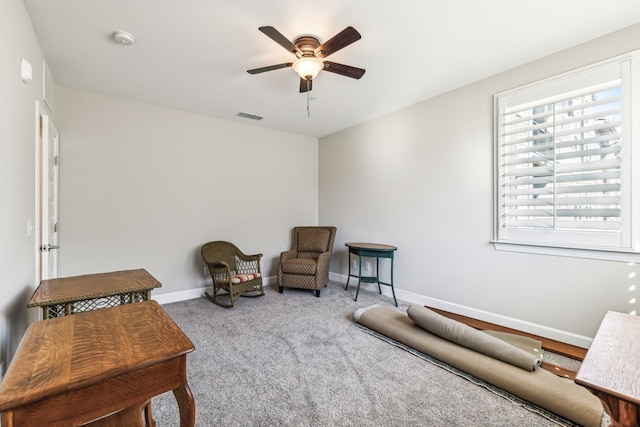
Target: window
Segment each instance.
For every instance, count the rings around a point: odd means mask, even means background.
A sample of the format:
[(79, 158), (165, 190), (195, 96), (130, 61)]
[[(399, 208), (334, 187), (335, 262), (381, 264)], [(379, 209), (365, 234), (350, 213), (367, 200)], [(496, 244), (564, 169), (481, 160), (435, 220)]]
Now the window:
[(638, 141), (640, 100), (637, 92), (639, 51), (494, 96), (495, 118), (495, 243), (498, 249), (623, 260), (640, 259), (638, 192), (640, 167), (636, 157), (640, 154)]

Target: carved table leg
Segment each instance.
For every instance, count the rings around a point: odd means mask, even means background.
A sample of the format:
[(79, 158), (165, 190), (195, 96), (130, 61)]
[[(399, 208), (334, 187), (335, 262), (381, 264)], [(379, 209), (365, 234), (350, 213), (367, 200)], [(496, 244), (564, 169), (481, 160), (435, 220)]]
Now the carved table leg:
[(602, 401), (604, 409), (611, 417), (612, 427), (640, 427), (640, 414), (638, 406), (635, 404), (596, 390), (591, 389), (589, 390)]
[(180, 416), (180, 427), (195, 427), (195, 402), (187, 381), (186, 372), (186, 355), (181, 356), (181, 385), (177, 388), (173, 390), (173, 392), (178, 404)]

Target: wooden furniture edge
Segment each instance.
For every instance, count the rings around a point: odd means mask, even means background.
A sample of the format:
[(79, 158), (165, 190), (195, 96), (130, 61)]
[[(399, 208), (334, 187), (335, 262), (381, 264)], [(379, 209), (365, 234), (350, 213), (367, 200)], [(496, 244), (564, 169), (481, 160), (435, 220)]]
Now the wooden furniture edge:
[(142, 287), (133, 288), (122, 290), (117, 293), (107, 292), (103, 292), (85, 295), (80, 299), (72, 297), (64, 298), (53, 300), (53, 299), (45, 303), (37, 302), (32, 302), (30, 301), (27, 305), (28, 308), (41, 307), (46, 307), (54, 305), (77, 302), (85, 301), (94, 299), (98, 299), (110, 297), (115, 297), (127, 294), (135, 293), (140, 292), (148, 292), (156, 288)]
[(477, 329), (484, 329), (517, 334), (541, 341), (543, 349), (581, 361), (584, 359), (587, 349), (536, 335), (484, 321), (438, 309), (426, 306), (425, 307), (447, 317), (468, 325)]
[[(129, 294), (143, 292), (147, 293), (146, 297), (150, 300), (150, 292), (154, 289), (162, 287), (162, 284), (144, 268), (120, 270), (105, 272), (85, 274), (73, 276), (42, 280), (33, 293), (27, 304), (27, 308), (41, 307), (46, 308), (55, 305), (92, 300)], [(56, 299), (44, 300), (40, 294), (43, 287), (54, 286), (53, 283), (61, 283), (62, 281), (71, 280), (77, 282), (81, 280), (90, 282), (97, 279), (106, 280), (120, 280), (123, 276), (127, 276), (127, 280), (136, 275), (142, 275), (143, 284), (139, 282), (128, 287), (119, 288), (117, 293), (114, 289), (86, 294), (61, 297)]]

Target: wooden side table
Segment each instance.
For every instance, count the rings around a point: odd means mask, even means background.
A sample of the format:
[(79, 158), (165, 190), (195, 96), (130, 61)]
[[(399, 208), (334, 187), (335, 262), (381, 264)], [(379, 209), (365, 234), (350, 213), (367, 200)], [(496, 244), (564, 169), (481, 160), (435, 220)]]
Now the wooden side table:
[(41, 282), (28, 303), (28, 307), (42, 307), (44, 319), (59, 317), (85, 311), (100, 309), (130, 303), (150, 300), (151, 289), (162, 286), (153, 276), (143, 269), (120, 271), (45, 280)]
[[(350, 277), (358, 277), (358, 283), (356, 293), (354, 300), (357, 301), (357, 299), (361, 283), (377, 283), (380, 295), (381, 289), (380, 285), (390, 286), (392, 291), (395, 305), (398, 306), (393, 285), (393, 274), (394, 252), (398, 249), (394, 246), (371, 243), (344, 243), (349, 249), (349, 272), (346, 285), (345, 290), (348, 288)], [(390, 279), (389, 283), (380, 281), (379, 274), (379, 258), (389, 258), (391, 263)], [(362, 276), (362, 257), (369, 257), (376, 258), (376, 272), (375, 276)], [(351, 273), (351, 254), (357, 255), (359, 261), (358, 266), (358, 274), (356, 275)]]
[(636, 427), (640, 425), (640, 340), (640, 317), (623, 313), (608, 311), (605, 315), (590, 347), (587, 352), (576, 377), (574, 381), (590, 390), (593, 394), (600, 398), (607, 413), (612, 417), (612, 426), (629, 427)]
[(117, 426), (143, 426), (142, 411), (153, 396), (172, 390), (178, 403), (181, 427), (193, 427), (195, 423), (195, 403), (187, 382), (186, 355), (195, 349), (193, 344), (173, 321), (154, 300), (136, 304), (130, 304), (35, 322), (28, 328), (0, 387), (0, 419), (4, 427), (73, 427), (87, 424), (92, 427)]

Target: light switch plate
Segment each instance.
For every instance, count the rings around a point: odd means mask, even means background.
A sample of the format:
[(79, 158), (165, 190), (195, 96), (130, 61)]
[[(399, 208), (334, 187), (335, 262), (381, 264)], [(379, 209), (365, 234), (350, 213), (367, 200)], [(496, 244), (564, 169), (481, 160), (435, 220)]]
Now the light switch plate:
[(23, 83), (27, 84), (31, 82), (33, 78), (32, 67), (32, 66), (26, 59), (22, 58), (21, 67), (21, 76)]

